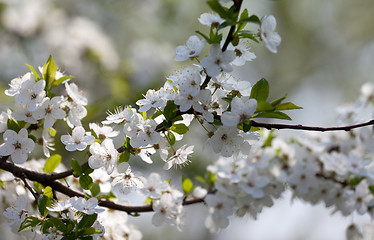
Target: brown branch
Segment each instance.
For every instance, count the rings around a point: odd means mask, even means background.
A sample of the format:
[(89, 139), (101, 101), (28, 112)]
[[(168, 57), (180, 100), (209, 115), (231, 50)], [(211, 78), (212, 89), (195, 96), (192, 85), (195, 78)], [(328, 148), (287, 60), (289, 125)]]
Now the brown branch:
[[(35, 181), (45, 186), (50, 186), (53, 190), (64, 194), (70, 197), (86, 197), (83, 193), (66, 186), (57, 180), (51, 180), (52, 174), (45, 173), (32, 170), (16, 165), (6, 160), (9, 157), (0, 157), (0, 168), (6, 171), (10, 172), (16, 177), (23, 179), (28, 179), (32, 181)], [(130, 214), (132, 213), (147, 212), (153, 212), (153, 209), (151, 205), (145, 205), (131, 206), (119, 204), (113, 202), (109, 200), (100, 200), (99, 204), (100, 206), (109, 208), (114, 210), (118, 210), (126, 212)], [(188, 199), (183, 202), (183, 205), (189, 205), (204, 202), (204, 199)]]
[(374, 119), (367, 122), (358, 124), (345, 126), (335, 127), (318, 127), (299, 125), (278, 124), (265, 123), (257, 122), (253, 120), (250, 122), (252, 122), (252, 126), (265, 128), (269, 130), (274, 129), (291, 129), (295, 130), (314, 131), (318, 131), (322, 132), (331, 131), (349, 131), (353, 129), (362, 127), (367, 126), (374, 125)]
[[(231, 26), (229, 32), (227, 36), (224, 44), (222, 47), (222, 52), (226, 51), (227, 48), (229, 44), (233, 39), (233, 35), (235, 31), (236, 25), (237, 24), (235, 24)], [(240, 12), (240, 10), (243, 0), (235, 0), (234, 2), (234, 6), (235, 12)], [(201, 89), (205, 89), (208, 85), (211, 79), (211, 77), (207, 75), (203, 83), (200, 88)]]

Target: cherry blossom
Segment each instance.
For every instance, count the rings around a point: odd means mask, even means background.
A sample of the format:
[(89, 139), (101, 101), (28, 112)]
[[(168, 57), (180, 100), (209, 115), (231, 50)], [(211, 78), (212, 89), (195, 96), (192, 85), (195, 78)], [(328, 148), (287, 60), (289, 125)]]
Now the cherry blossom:
[(270, 15), (268, 16), (264, 16), (261, 20), (261, 29), (260, 27), (261, 38), (265, 44), (265, 45), (271, 52), (276, 53), (277, 53), (277, 48), (280, 44), (281, 43), (281, 39), (280, 35), (276, 32), (275, 33), (276, 24), (276, 20), (274, 16)]
[(205, 41), (204, 40), (200, 40), (197, 36), (193, 35), (187, 40), (186, 45), (179, 46), (175, 49), (176, 55), (174, 59), (176, 61), (184, 61), (190, 58), (198, 56), (203, 49), (205, 45)]
[(220, 48), (219, 44), (213, 44), (210, 48), (210, 55), (204, 58), (201, 62), (201, 64), (204, 68), (207, 74), (211, 77), (215, 77), (219, 75), (222, 71), (225, 72), (231, 72), (233, 69), (232, 65), (231, 67), (231, 63), (236, 57), (235, 51), (229, 50), (222, 52), (221, 48)]
[(94, 136), (89, 135), (85, 132), (84, 128), (80, 126), (73, 128), (72, 135), (62, 135), (61, 138), (61, 142), (66, 145), (65, 146), (66, 151), (74, 151), (78, 150), (79, 151), (83, 151), (87, 146), (92, 144), (95, 140)]
[(17, 133), (14, 131), (9, 129), (4, 132), (3, 137), (5, 142), (1, 145), (0, 146), (0, 155), (3, 156), (11, 156), (13, 162), (17, 164), (22, 164), (26, 161), (28, 157), (28, 153), (30, 153), (33, 151), (35, 144), (33, 140), (29, 138), (28, 139), (28, 134), (27, 129), (23, 128)]

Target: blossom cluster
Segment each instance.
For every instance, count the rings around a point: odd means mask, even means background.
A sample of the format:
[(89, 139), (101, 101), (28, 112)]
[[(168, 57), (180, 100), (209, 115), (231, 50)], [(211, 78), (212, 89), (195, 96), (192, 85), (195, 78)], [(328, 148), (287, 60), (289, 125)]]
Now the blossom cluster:
[[(204, 225), (213, 232), (228, 226), (230, 215), (257, 217), (264, 207), (271, 207), (286, 189), (291, 189), (295, 197), (301, 198), (314, 204), (322, 201), (345, 215), (356, 211), (360, 214), (370, 213), (374, 203), (372, 191), (374, 184), (374, 166), (369, 160), (373, 158), (373, 128), (358, 128), (351, 131), (320, 135), (308, 135), (290, 140), (275, 136), (274, 132), (253, 126), (254, 118), (291, 119), (284, 111), (301, 108), (290, 102), (283, 102), (285, 97), (269, 102), (269, 85), (265, 78), (253, 84), (230, 75), (235, 66), (241, 66), (257, 57), (248, 48), (252, 42), (263, 42), (271, 52), (276, 53), (281, 40), (276, 30), (276, 19), (272, 16), (265, 16), (261, 19), (245, 10), (239, 16), (240, 4), (234, 1), (235, 12), (220, 5), (219, 1), (210, 1), (219, 15), (204, 12), (198, 20), (201, 24), (209, 27), (209, 36), (199, 32), (201, 36), (191, 35), (185, 44), (176, 48), (175, 61), (192, 60), (195, 64), (184, 68), (166, 77), (165, 84), (157, 90), (149, 89), (136, 104), (139, 108), (130, 106), (118, 107), (99, 123), (88, 123), (89, 132), (81, 120), (87, 115), (87, 99), (70, 77), (60, 72), (51, 57), (39, 70), (41, 76), (30, 66), (30, 72), (12, 80), (4, 94), (15, 99), (14, 107), (0, 114), (0, 131), (4, 140), (0, 147), (1, 162), (8, 162), (9, 155), (13, 163), (32, 170), (45, 172), (39, 183), (29, 184), (30, 177), (26, 174), (20, 178), (28, 192), (19, 196), (16, 202), (5, 210), (4, 216), (22, 231), (40, 227), (36, 232), (41, 239), (84, 238), (89, 236), (95, 239), (103, 237), (141, 239), (143, 235), (132, 225), (127, 223), (128, 215), (135, 215), (143, 211), (153, 211), (152, 222), (156, 227), (166, 223), (182, 231), (186, 205), (205, 201), (208, 212)], [(198, 122), (206, 135), (207, 143), (219, 159), (207, 167), (207, 177), (198, 176), (203, 186), (196, 185), (190, 178), (183, 178), (180, 187), (153, 171), (148, 175), (137, 172), (134, 162), (139, 158), (150, 165), (160, 157), (165, 170), (188, 165), (191, 161), (195, 148), (186, 144), (176, 147), (190, 129), (192, 121)], [(356, 124), (362, 120), (357, 117), (362, 113), (373, 113), (374, 88), (373, 84), (365, 84), (361, 96), (355, 105), (339, 109), (341, 124)], [(60, 141), (68, 152), (83, 152), (83, 159), (71, 159), (69, 167), (56, 174), (53, 173), (61, 161), (62, 155), (57, 154), (51, 155), (55, 141)], [(42, 165), (30, 164), (29, 154), (34, 153), (35, 144), (42, 145), (44, 156), (48, 158)], [(131, 207), (129, 196), (132, 192), (141, 195), (145, 205)], [(57, 120), (67, 125), (69, 134), (57, 133), (54, 126)], [(30, 194), (38, 204), (38, 214), (28, 208)], [(241, 31), (249, 23), (258, 24), (258, 32)], [(59, 182), (56, 175), (67, 179), (68, 188)], [(224, 40), (221, 30), (226, 27), (232, 28)], [(199, 58), (208, 43), (210, 55)], [(120, 210), (124, 212), (107, 211), (98, 205)], [(57, 88), (63, 88), (64, 94), (56, 95)], [(68, 195), (69, 199), (56, 201), (63, 198), (60, 193)], [(52, 182), (42, 182), (48, 177)]]

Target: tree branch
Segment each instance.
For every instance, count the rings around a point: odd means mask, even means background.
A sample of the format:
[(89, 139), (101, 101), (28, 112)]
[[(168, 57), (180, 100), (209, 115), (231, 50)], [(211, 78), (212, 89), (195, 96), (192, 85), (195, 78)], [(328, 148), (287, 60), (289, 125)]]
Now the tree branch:
[[(45, 173), (32, 170), (16, 165), (6, 160), (9, 157), (0, 157), (0, 168), (6, 171), (11, 172), (14, 176), (19, 178), (23, 180), (28, 179), (32, 181), (35, 181), (45, 186), (50, 186), (53, 190), (64, 194), (70, 197), (86, 197), (83, 193), (68, 187), (63, 184), (57, 180), (51, 180), (52, 174)], [(109, 208), (114, 210), (118, 210), (126, 212), (130, 214), (132, 213), (147, 212), (153, 212), (153, 209), (151, 205), (144, 205), (132, 206), (117, 204), (109, 200), (99, 200), (99, 204), (100, 206)], [(204, 199), (188, 199), (183, 202), (183, 205), (189, 205), (204, 202)]]
[(265, 123), (257, 122), (253, 120), (250, 122), (252, 122), (252, 126), (265, 128), (269, 130), (274, 129), (291, 129), (295, 130), (314, 131), (318, 131), (322, 132), (331, 131), (349, 131), (353, 129), (362, 127), (367, 126), (374, 125), (374, 119), (367, 122), (353, 125), (337, 127), (318, 127), (299, 125), (278, 124)]

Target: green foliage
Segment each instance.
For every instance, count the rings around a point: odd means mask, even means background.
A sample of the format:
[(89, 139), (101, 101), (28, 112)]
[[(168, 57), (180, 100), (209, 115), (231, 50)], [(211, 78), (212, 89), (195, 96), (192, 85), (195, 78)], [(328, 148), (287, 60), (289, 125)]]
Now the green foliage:
[(279, 119), (288, 120), (292, 120), (287, 114), (280, 112), (262, 112), (264, 113), (260, 113), (255, 116), (257, 118), (270, 118)]
[(86, 190), (90, 190), (93, 186), (93, 180), (89, 175), (83, 174), (79, 177), (79, 183), (82, 188)]
[(39, 218), (31, 216), (29, 216), (25, 218), (25, 219), (21, 224), (18, 230), (18, 232), (21, 232), (33, 229), (35, 227), (40, 224), (41, 224), (42, 220), (39, 219)]
[(0, 179), (0, 184), (1, 188), (5, 189), (5, 186), (3, 180)]
[(92, 195), (93, 196), (95, 197), (99, 195), (100, 193), (100, 184), (98, 182), (94, 182), (90, 190), (90, 191)]
[(48, 206), (50, 206), (51, 202), (49, 197), (46, 195), (41, 195), (43, 196), (39, 197), (38, 202), (38, 209), (42, 217), (43, 216), (47, 216), (49, 212), (46, 208)]
[(45, 225), (48, 226), (48, 225), (56, 227), (56, 229), (64, 233), (65, 232), (67, 231), (67, 227), (66, 226), (61, 219), (57, 218), (50, 218), (46, 221)]
[(87, 228), (92, 226), (96, 220), (97, 218), (97, 214), (93, 214), (91, 215), (84, 215), (83, 217), (78, 224), (77, 227), (79, 229)]
[(177, 133), (179, 134), (183, 134), (187, 132), (188, 132), (189, 128), (184, 124), (183, 123), (179, 124), (175, 124), (169, 129), (172, 130), (172, 131)]
[(131, 155), (129, 151), (127, 151), (123, 152), (123, 153), (119, 155), (118, 159), (118, 163), (127, 162), (129, 161)]
[(79, 177), (82, 173), (83, 169), (82, 171), (82, 168), (75, 159), (72, 159), (71, 162), (71, 166), (73, 170), (73, 176), (75, 177)]
[(169, 144), (172, 146), (174, 145), (176, 141), (175, 136), (170, 130), (168, 133)]
[(192, 193), (193, 188), (193, 184), (190, 178), (183, 178), (185, 179), (181, 178), (183, 179), (182, 186), (183, 190), (186, 195), (190, 193), (191, 191)]
[(18, 133), (19, 132), (21, 128), (16, 120), (10, 119), (8, 119), (7, 122), (7, 129), (13, 130), (14, 131)]
[(35, 70), (31, 65), (26, 64), (26, 65), (32, 72), (37, 81), (39, 81), (41, 79), (37, 72)]
[(46, 186), (43, 191), (43, 194), (49, 198), (52, 199), (53, 197), (53, 195), (52, 188), (48, 186)]
[(263, 78), (257, 82), (252, 88), (250, 96), (250, 98), (253, 98), (257, 100), (257, 102), (261, 102), (264, 101), (265, 103), (269, 95), (269, 86), (268, 81), (264, 78)]
[(43, 78), (46, 82), (46, 87), (48, 90), (48, 88), (55, 80), (55, 78), (57, 70), (57, 66), (53, 60), (51, 55), (50, 54), (49, 58), (45, 64), (44, 63), (43, 70)]
[(48, 159), (45, 163), (43, 171), (47, 173), (52, 173), (57, 167), (60, 163), (62, 158), (61, 155), (57, 154), (55, 154), (48, 158)]

